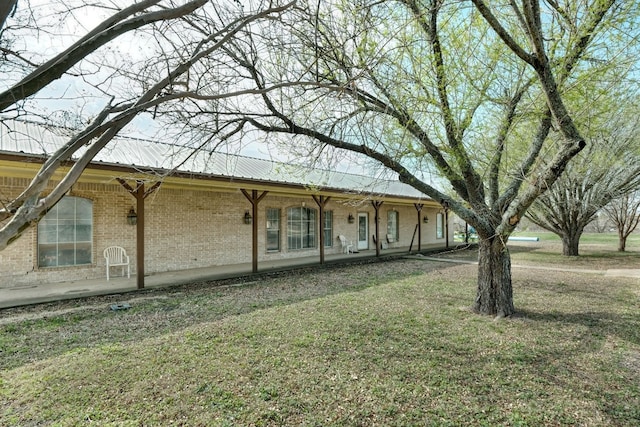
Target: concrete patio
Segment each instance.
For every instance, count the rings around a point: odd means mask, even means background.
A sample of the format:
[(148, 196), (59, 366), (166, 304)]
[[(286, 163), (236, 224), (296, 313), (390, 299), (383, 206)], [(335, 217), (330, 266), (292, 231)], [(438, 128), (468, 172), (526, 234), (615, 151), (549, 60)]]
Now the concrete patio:
[[(112, 275), (109, 281), (104, 278), (20, 286), (0, 290), (0, 309), (63, 300), (102, 295), (118, 294), (138, 291), (135, 274), (130, 278), (117, 276), (120, 272), (114, 268), (115, 277)], [(247, 263), (158, 273), (145, 276), (145, 289), (150, 289), (174, 286), (210, 280), (219, 280), (252, 276), (252, 263)], [(313, 266), (320, 266), (318, 256), (260, 262), (257, 275), (265, 273), (292, 270), (298, 268)], [(375, 258), (375, 250), (365, 250), (358, 253), (325, 255), (325, 265), (357, 262)], [(401, 256), (409, 254), (409, 247), (385, 249), (381, 251), (380, 258)], [(422, 248), (421, 252), (425, 254), (437, 252), (444, 249), (444, 245), (431, 245)]]

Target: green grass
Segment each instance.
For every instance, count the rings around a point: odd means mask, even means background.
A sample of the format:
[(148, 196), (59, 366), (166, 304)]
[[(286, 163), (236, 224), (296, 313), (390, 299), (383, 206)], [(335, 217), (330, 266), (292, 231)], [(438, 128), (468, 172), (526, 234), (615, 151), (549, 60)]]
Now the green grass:
[[(618, 243), (618, 237), (617, 232), (608, 232), (600, 233), (586, 232), (581, 236), (580, 243), (582, 245), (607, 245), (611, 250), (616, 250)], [(539, 237), (542, 242), (560, 243), (561, 241), (559, 236), (547, 231), (527, 231), (514, 233), (514, 236)], [(627, 246), (631, 249), (635, 248), (636, 249), (640, 248), (640, 233), (632, 233), (627, 240)]]
[(210, 289), (206, 286), (179, 289), (133, 302), (129, 311), (109, 312), (107, 300), (96, 299), (85, 310), (4, 324), (1, 330), (0, 425), (225, 426), (478, 426), (603, 425), (634, 426), (640, 424), (640, 293), (637, 280), (560, 273), (532, 274), (514, 270), (514, 288), (519, 317), (500, 321), (473, 314), (464, 308), (472, 303), (475, 286), (474, 266), (451, 266), (416, 260), (402, 260), (382, 264), (354, 266), (268, 279), (246, 287)]
[(579, 250), (580, 256), (576, 257), (562, 256), (562, 243), (558, 236), (549, 232), (524, 232), (515, 234), (516, 236), (539, 237), (541, 242), (516, 242), (510, 243), (513, 263), (538, 264), (552, 265), (570, 268), (605, 269), (640, 268), (640, 234), (633, 234), (628, 238), (625, 252), (617, 252), (618, 238), (617, 233), (584, 233), (580, 240)]

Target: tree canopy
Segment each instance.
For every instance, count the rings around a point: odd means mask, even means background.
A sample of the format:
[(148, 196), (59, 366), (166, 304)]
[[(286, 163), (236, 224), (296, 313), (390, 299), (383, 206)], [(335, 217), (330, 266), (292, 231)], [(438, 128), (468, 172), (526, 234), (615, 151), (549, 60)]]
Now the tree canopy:
[(637, 228), (640, 223), (640, 191), (636, 191), (625, 194), (621, 197), (613, 201), (608, 205), (604, 209), (606, 215), (615, 225), (618, 233), (619, 243), (617, 251), (624, 252), (626, 248), (626, 241), (630, 234)]
[[(72, 19), (83, 34), (54, 55), (16, 50), (18, 29), (43, 28), (38, 14), (30, 15), (18, 4), (15, 15), (0, 9), (0, 16), (7, 16), (0, 41), (6, 54), (1, 65), (11, 77), (0, 95), (0, 114), (34, 112), (32, 102), (60, 76), (88, 84), (95, 99), (80, 105), (71, 120), (83, 125), (75, 138), (49, 159), (24, 194), (0, 207), (0, 248), (38, 218), (64, 194), (94, 154), (143, 111), (166, 124), (176, 134), (190, 133), (196, 137), (188, 149), (214, 149), (222, 142), (253, 137), (257, 132), (285, 136), (292, 149), (316, 157), (330, 149), (356, 153), (378, 162), (410, 185), (449, 208), (474, 227), (480, 236), (478, 288), (474, 311), (506, 317), (514, 312), (509, 254), (505, 242), (534, 201), (553, 186), (576, 155), (589, 144), (589, 137), (579, 119), (581, 106), (593, 101), (593, 80), (613, 70), (627, 69), (637, 62), (638, 4), (611, 0), (525, 0), (506, 2), (435, 0), (337, 0), (273, 3), (185, 1), (182, 5), (156, 0), (145, 0), (114, 11), (110, 3), (73, 6), (58, 2), (47, 23), (47, 34), (68, 34), (60, 25)], [(41, 193), (53, 170), (88, 142), (90, 147), (55, 190), (43, 197)], [(109, 13), (94, 29), (85, 31), (78, 13), (85, 8)], [(127, 45), (136, 55), (119, 55), (123, 34), (141, 35)]]
[[(588, 143), (575, 117), (580, 111), (575, 107), (590, 101), (586, 84), (604, 68), (628, 67), (631, 56), (635, 55), (637, 30), (633, 29), (638, 7), (614, 1), (560, 2), (522, 1), (496, 4), (477, 0), (466, 2), (440, 0), (336, 1), (300, 2), (280, 19), (269, 21), (261, 33), (241, 34), (224, 48), (233, 65), (225, 71), (239, 87), (261, 90), (278, 86), (276, 90), (216, 103), (198, 103), (196, 108), (181, 110), (177, 116), (195, 128), (216, 132), (226, 129), (229, 135), (242, 135), (238, 129), (289, 135), (292, 149), (304, 149), (316, 156), (330, 147), (366, 155), (398, 174), (399, 179), (449, 207), (476, 229), (480, 237), (478, 293), (474, 307), (478, 312), (502, 315), (513, 313), (509, 254), (505, 242), (532, 203), (555, 183), (569, 163)], [(445, 180), (446, 188), (428, 179), (433, 171)]]
[[(528, 212), (527, 217), (535, 224), (558, 235), (563, 243), (563, 255), (579, 256), (579, 240), (586, 226), (595, 220), (604, 207), (609, 205), (614, 201), (624, 202), (627, 195), (634, 192), (640, 188), (640, 139), (638, 135), (639, 120), (637, 116), (637, 94), (629, 80), (621, 78), (618, 82), (627, 82), (619, 87), (628, 89), (626, 94), (616, 93), (618, 88), (612, 88), (606, 93), (594, 96), (598, 100), (581, 109), (582, 113), (579, 119), (590, 144), (568, 166), (566, 171), (556, 183), (536, 200)], [(598, 85), (593, 85), (593, 91), (597, 93)]]

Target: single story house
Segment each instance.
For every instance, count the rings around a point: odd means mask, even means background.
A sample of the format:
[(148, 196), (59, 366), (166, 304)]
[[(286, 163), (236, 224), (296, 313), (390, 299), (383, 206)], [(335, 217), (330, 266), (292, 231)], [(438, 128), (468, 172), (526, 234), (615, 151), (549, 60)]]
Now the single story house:
[[(0, 288), (106, 277), (104, 249), (111, 246), (123, 247), (130, 256), (132, 275), (138, 275), (138, 288), (143, 286), (145, 274), (252, 262), (253, 271), (259, 271), (260, 262), (314, 256), (322, 264), (325, 254), (342, 254), (349, 256), (338, 237), (344, 236), (355, 251), (383, 251), (387, 247), (412, 249), (448, 243), (450, 239), (446, 213), (438, 203), (404, 183), (333, 171), (298, 167), (271, 161), (215, 152), (194, 151), (176, 144), (123, 137), (117, 137), (93, 160), (67, 195), (37, 223), (0, 253)], [(24, 121), (8, 120), (0, 123), (0, 201), (14, 197), (24, 189), (37, 172), (46, 155), (67, 141), (71, 130)]]

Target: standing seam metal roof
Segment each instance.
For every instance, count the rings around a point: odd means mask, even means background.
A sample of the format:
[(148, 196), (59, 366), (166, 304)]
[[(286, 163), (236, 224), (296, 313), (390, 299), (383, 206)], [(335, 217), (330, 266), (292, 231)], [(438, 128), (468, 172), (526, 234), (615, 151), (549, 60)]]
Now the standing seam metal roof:
[[(193, 148), (149, 140), (117, 136), (93, 159), (92, 164), (114, 165), (145, 169), (149, 168), (211, 176), (226, 177), (231, 180), (240, 178), (261, 181), (268, 183), (294, 184), (312, 187), (338, 189), (350, 193), (354, 192), (425, 199), (429, 198), (409, 185), (396, 181), (379, 179), (371, 177), (289, 164), (232, 154), (200, 150), (194, 153)], [(3, 120), (0, 124), (0, 151), (9, 154), (20, 154), (39, 156), (49, 155), (62, 146), (77, 132), (71, 129), (18, 120)]]

